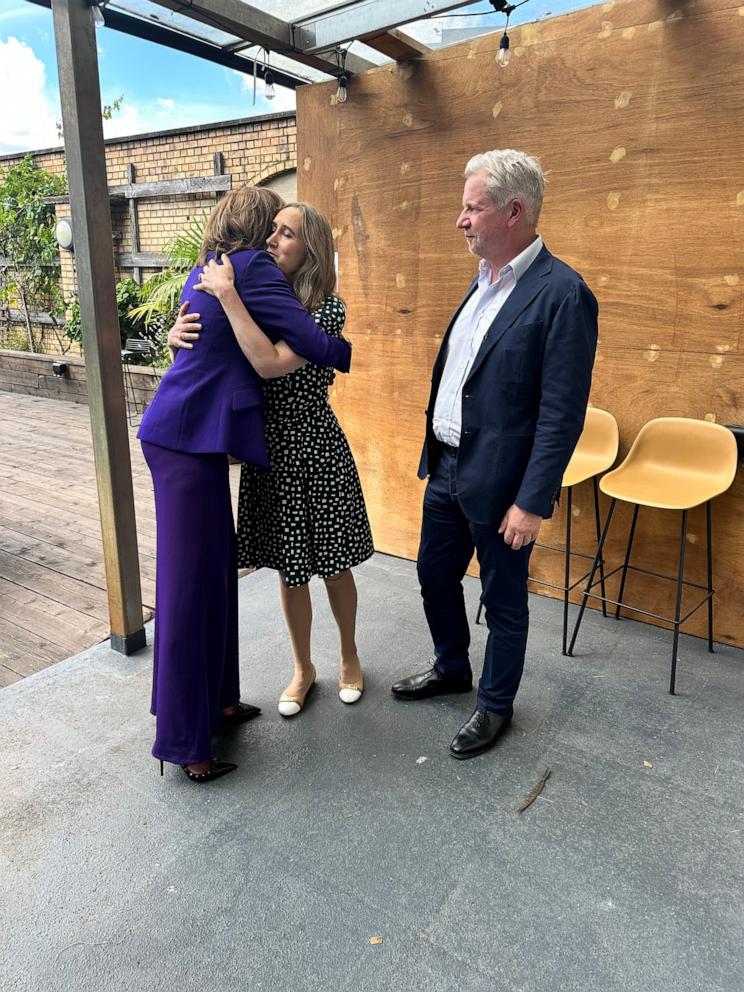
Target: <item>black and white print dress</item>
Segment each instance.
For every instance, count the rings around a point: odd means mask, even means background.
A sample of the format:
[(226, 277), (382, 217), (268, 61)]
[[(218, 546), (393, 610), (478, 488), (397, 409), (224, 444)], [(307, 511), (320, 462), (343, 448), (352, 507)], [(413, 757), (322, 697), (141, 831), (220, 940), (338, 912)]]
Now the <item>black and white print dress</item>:
[[(349, 444), (328, 402), (328, 389), (335, 377), (334, 369), (309, 363), (293, 372), (264, 382), (264, 417), (270, 468), (266, 470), (244, 463), (241, 472), (237, 527), (239, 568), (269, 567), (283, 572), (287, 586), (298, 586), (307, 583), (313, 575), (328, 577), (359, 564), (373, 555), (372, 537), (359, 478)], [(346, 316), (342, 301), (329, 296), (312, 316), (329, 335), (341, 337)]]

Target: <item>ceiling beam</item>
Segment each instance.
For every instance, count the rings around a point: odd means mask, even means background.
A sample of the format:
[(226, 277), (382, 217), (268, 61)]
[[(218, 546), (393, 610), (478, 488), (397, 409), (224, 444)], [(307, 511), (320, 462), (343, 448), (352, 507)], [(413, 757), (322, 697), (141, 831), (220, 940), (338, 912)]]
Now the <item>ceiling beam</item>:
[(355, 0), (329, 11), (299, 19), (293, 26), (293, 39), (296, 46), (306, 53), (326, 51), (346, 42), (357, 39), (364, 42), (409, 22), (432, 17), (456, 8), (470, 5), (476, 0)]
[[(201, 22), (276, 53), (280, 53), (296, 61), (331, 75), (340, 75), (334, 53), (323, 55), (316, 51), (306, 51), (296, 46), (293, 37), (292, 25), (239, 0), (192, 0), (186, 6), (182, 0), (152, 0), (157, 4), (196, 21)], [(374, 67), (374, 63), (349, 53), (346, 62), (347, 74), (354, 74)], [(326, 49), (332, 49), (336, 45), (329, 45)]]
[(371, 37), (365, 37), (364, 44), (396, 61), (403, 61), (432, 51), (429, 47), (396, 29), (393, 29)]

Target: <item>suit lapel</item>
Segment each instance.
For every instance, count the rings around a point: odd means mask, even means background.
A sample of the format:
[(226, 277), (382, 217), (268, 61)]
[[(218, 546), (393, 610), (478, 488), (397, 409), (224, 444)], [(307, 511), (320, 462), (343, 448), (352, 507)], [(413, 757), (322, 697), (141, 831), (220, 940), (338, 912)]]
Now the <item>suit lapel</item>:
[(468, 376), (468, 380), (477, 372), (487, 356), (510, 327), (543, 289), (552, 268), (553, 256), (544, 246), (533, 263), (521, 278), (487, 331)]
[(447, 353), (448, 340), (452, 330), (462, 310), (476, 289), (478, 282), (477, 277), (472, 283), (468, 291), (453, 315), (448, 326), (442, 341), (438, 355), (433, 368), (432, 379), (435, 390), (440, 381)]

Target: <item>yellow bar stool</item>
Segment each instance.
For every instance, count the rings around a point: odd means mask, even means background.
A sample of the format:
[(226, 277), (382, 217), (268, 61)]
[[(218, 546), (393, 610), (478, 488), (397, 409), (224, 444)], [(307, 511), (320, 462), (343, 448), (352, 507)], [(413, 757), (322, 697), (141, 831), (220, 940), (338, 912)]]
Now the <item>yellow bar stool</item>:
[[(597, 599), (615, 606), (615, 616), (619, 619), (622, 608), (672, 624), (674, 629), (669, 693), (674, 695), (680, 626), (707, 602), (708, 606), (708, 651), (713, 652), (712, 519), (711, 500), (731, 487), (737, 468), (737, 445), (733, 434), (727, 428), (710, 422), (684, 418), (658, 418), (643, 426), (622, 465), (602, 478), (599, 489), (612, 499), (576, 622), (568, 652), (572, 654), (588, 599)], [(629, 564), (640, 506), (682, 511), (677, 576), (671, 576)], [(606, 579), (622, 571), (618, 600), (607, 599), (603, 588), (601, 596), (592, 592), (611, 521), (618, 500), (634, 504), (633, 516), (623, 563), (606, 575)], [(676, 601), (674, 617), (667, 617), (624, 603), (623, 597), (628, 570), (644, 573), (676, 583)], [(684, 580), (685, 551), (689, 510), (702, 504), (706, 505), (707, 559), (707, 585)], [(684, 586), (706, 591), (703, 599), (682, 617), (682, 595)]]
[[(530, 577), (530, 581), (563, 592), (563, 617), (562, 654), (567, 655), (567, 635), (570, 592), (590, 576), (588, 570), (571, 582), (570, 569), (572, 557), (594, 560), (594, 555), (572, 550), (572, 523), (573, 487), (591, 478), (593, 482), (596, 538), (599, 543), (601, 532), (598, 487), (598, 476), (613, 465), (617, 456), (619, 441), (618, 425), (613, 415), (606, 410), (590, 407), (587, 411), (583, 430), (562, 480), (562, 489), (566, 489), (565, 543), (563, 547), (541, 544), (534, 545), (542, 549), (564, 554), (564, 580), (562, 585)], [(601, 560), (599, 564), (601, 588), (604, 596), (604, 564)], [(480, 623), (483, 606), (481, 602), (476, 618), (476, 623)], [(603, 612), (606, 616), (606, 607), (603, 603)]]

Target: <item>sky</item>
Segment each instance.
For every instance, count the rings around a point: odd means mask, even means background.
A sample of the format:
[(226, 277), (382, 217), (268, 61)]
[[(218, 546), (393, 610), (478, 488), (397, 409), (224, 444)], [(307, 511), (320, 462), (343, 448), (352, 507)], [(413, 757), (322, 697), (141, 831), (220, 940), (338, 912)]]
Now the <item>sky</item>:
[[(109, 121), (104, 121), (104, 136), (114, 137), (295, 109), (295, 92), (277, 86), (275, 99), (269, 102), (263, 98), (263, 85), (259, 80), (255, 106), (253, 102), (253, 78), (245, 74), (104, 28), (97, 31), (102, 104), (109, 104), (121, 96), (125, 97), (120, 111)], [(0, 0), (0, 137), (0, 154), (60, 145), (56, 123), (61, 114), (51, 11), (20, 0)]]
[[(97, 32), (101, 96), (104, 106), (123, 96), (121, 108), (110, 121), (104, 121), (104, 136), (116, 137), (285, 111), (295, 108), (295, 92), (276, 86), (276, 98), (269, 102), (263, 97), (263, 84), (259, 81), (254, 104), (252, 76), (102, 27)], [(57, 125), (60, 114), (57, 72), (51, 11), (22, 0), (0, 0), (0, 139), (0, 154), (60, 146)], [(437, 18), (415, 26), (416, 37), (429, 44), (441, 43), (443, 31), (481, 26), (493, 30), (503, 29), (504, 15), (495, 15), (487, 0), (466, 8), (476, 16)], [(553, 16), (589, 4), (593, 0), (533, 0), (512, 14), (512, 25)], [(485, 16), (477, 17), (477, 11), (491, 11)]]

